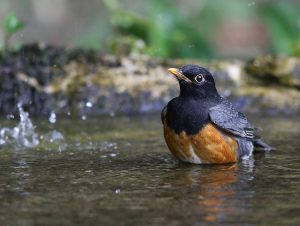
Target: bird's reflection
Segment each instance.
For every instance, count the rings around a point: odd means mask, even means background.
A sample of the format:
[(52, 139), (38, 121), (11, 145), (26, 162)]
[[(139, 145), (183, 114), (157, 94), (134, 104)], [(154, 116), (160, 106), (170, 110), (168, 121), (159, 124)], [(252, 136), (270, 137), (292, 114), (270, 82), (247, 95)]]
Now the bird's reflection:
[(240, 193), (242, 187), (244, 190), (251, 179), (252, 181), (253, 159), (251, 159), (240, 163), (231, 165), (215, 166), (182, 166), (185, 169), (177, 170), (175, 180), (174, 178), (169, 181), (173, 186), (181, 187), (189, 190), (188, 194), (184, 194), (183, 199), (191, 199), (192, 201), (188, 200), (189, 203), (193, 202), (195, 208), (193, 211), (194, 216), (198, 216), (197, 220), (207, 222), (218, 222), (238, 213), (242, 211), (243, 202), (250, 197), (243, 198), (243, 194)]
[(235, 196), (236, 192), (235, 188), (229, 185), (236, 183), (237, 179), (237, 172), (239, 167), (236, 163), (235, 165), (224, 167), (217, 169), (207, 170), (206, 175), (208, 177), (201, 178), (201, 181), (198, 182), (201, 183), (201, 189), (198, 196), (198, 204), (201, 206), (205, 213), (204, 220), (210, 222), (216, 222), (224, 213), (228, 213), (234, 211), (234, 210), (230, 204), (228, 206), (228, 202)]

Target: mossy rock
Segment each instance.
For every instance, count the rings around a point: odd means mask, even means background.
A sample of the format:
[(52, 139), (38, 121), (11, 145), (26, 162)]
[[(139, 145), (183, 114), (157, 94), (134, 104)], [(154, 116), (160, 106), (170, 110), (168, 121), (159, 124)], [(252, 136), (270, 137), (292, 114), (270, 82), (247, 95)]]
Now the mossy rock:
[(232, 96), (236, 101), (239, 99), (247, 100), (247, 103), (243, 110), (249, 112), (255, 113), (284, 114), (293, 114), (299, 112), (300, 106), (300, 93), (297, 89), (292, 89), (280, 86), (264, 87), (266, 86), (244, 86), (239, 89), (235, 89), (232, 94)]
[(170, 99), (178, 94), (178, 82), (168, 73), (167, 68), (172, 67), (179, 67), (185, 64), (197, 64), (208, 68), (214, 75), (218, 89), (221, 94), (229, 96), (240, 106), (248, 111), (260, 112), (274, 109), (278, 112), (299, 112), (300, 106), (300, 59), (291, 57), (271, 56), (258, 57), (246, 63), (241, 60), (228, 61), (224, 60), (218, 60), (206, 62), (197, 60), (168, 59), (168, 60), (154, 58), (141, 54), (132, 54), (128, 56), (120, 56), (109, 54), (101, 54), (95, 51), (79, 49), (68, 49), (43, 45), (34, 44), (25, 46), (18, 51), (8, 52), (0, 56), (0, 112), (4, 114), (17, 113), (17, 103), (22, 102), (31, 115), (48, 115), (52, 112), (64, 114), (68, 113), (84, 115), (92, 115), (118, 113), (148, 113), (159, 112)]
[(293, 57), (273, 56), (269, 55), (267, 56), (260, 56), (253, 59), (246, 63), (245, 68), (245, 72), (250, 76), (248, 82), (250, 84), (273, 85), (279, 85), (300, 88), (300, 59)]

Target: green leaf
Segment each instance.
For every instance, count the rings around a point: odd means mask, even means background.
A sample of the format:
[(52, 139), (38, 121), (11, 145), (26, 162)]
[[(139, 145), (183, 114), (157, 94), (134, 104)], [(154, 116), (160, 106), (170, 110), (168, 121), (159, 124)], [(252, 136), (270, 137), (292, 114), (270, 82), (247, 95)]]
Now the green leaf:
[(22, 30), (25, 26), (25, 24), (21, 21), (18, 19), (16, 15), (12, 13), (8, 16), (7, 17), (5, 21), (5, 31), (9, 34), (13, 34), (17, 32), (18, 31)]
[(293, 54), (297, 54), (297, 48), (295, 48), (299, 42), (300, 34), (297, 23), (300, 19), (299, 13), (297, 7), (293, 7), (293, 5), (286, 4), (282, 3), (273, 4), (267, 5), (261, 9), (260, 13), (266, 24), (268, 28), (270, 33), (274, 51), (277, 53)]

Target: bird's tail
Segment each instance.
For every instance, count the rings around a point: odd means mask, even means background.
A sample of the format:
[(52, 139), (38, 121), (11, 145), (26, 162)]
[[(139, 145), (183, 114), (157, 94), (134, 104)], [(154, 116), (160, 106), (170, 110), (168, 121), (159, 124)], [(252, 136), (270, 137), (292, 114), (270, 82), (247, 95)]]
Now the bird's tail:
[(255, 147), (259, 147), (264, 149), (266, 151), (270, 151), (276, 149), (270, 146), (260, 139), (257, 139), (253, 141)]

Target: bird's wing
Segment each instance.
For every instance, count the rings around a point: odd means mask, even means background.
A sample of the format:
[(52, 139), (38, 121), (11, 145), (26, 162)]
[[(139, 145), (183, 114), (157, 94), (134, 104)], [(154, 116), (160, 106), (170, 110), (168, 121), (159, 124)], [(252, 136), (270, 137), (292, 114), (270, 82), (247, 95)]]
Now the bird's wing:
[(223, 99), (221, 103), (209, 109), (209, 116), (212, 122), (217, 126), (223, 130), (236, 136), (253, 140), (257, 138), (255, 134), (255, 127), (253, 127), (246, 117), (240, 112), (236, 110), (230, 102), (224, 99)]

